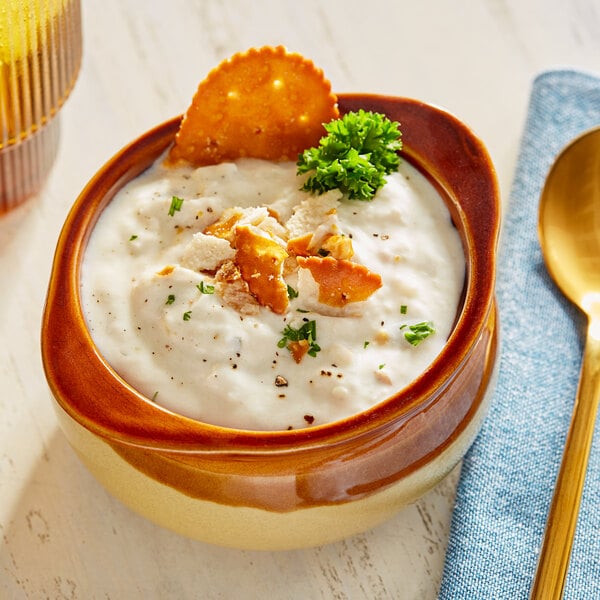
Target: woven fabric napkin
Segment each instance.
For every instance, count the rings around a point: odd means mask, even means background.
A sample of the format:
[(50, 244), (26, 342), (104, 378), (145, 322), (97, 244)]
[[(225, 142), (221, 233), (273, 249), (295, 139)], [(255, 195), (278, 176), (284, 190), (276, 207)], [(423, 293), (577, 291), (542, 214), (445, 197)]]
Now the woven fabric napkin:
[[(514, 180), (506, 212), (500, 246), (497, 285), (501, 338), (499, 377), (488, 418), (462, 465), (439, 600), (515, 600), (528, 598), (575, 396), (581, 363), (585, 320), (560, 294), (545, 269), (537, 237), (538, 202), (545, 178), (557, 154), (573, 137), (600, 124), (600, 77), (573, 70), (555, 70), (542, 73), (534, 81)], [(564, 598), (574, 600), (600, 599), (600, 423), (597, 424)]]

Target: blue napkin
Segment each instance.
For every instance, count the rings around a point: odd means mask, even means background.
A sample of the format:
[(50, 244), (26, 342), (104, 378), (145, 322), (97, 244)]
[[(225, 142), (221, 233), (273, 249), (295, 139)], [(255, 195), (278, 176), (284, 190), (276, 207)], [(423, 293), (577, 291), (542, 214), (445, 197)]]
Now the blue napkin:
[[(584, 319), (561, 295), (546, 272), (537, 237), (537, 215), (540, 192), (549, 169), (558, 153), (573, 137), (600, 124), (600, 78), (574, 70), (545, 71), (534, 80), (516, 172), (508, 204), (500, 246), (497, 286), (502, 346), (499, 368), (499, 378), (489, 415), (477, 439), (464, 460), (459, 482), (439, 600), (514, 600), (527, 599), (535, 571), (554, 483), (557, 474), (579, 377), (583, 347)], [(600, 423), (597, 424), (565, 594), (566, 600), (600, 599)]]

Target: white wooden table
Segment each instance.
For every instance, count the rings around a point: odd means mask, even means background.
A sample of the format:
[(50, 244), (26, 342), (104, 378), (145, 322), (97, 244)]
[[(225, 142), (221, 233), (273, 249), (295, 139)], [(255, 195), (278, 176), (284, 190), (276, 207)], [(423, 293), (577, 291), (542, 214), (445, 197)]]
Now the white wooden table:
[(458, 471), (425, 497), (377, 529), (336, 544), (295, 552), (261, 553), (218, 548), (185, 539), (148, 523), (110, 497), (81, 465), (57, 427), (42, 370), (39, 348), (40, 321), (55, 241), (71, 203), (97, 168), (125, 143), (152, 126), (184, 111), (205, 73), (228, 55), (251, 46), (280, 43), (313, 59), (326, 72), (336, 92), (364, 91), (414, 97), (445, 107), (471, 125), (487, 144), (497, 167), (504, 196), (508, 194), (532, 78), (541, 70), (561, 66), (600, 70), (600, 4), (595, 0), (488, 0), (482, 2), (365, 0), (194, 0), (83, 0), (84, 59), (79, 81), (61, 116), (61, 149), (49, 182), (40, 196), (0, 221), (0, 599), (255, 599), (430, 599), (436, 596), (441, 575)]

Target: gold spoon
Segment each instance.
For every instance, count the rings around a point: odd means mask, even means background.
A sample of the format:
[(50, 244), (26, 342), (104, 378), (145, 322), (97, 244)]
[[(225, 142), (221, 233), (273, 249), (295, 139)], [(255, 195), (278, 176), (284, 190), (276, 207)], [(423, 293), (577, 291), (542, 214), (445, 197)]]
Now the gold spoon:
[(541, 197), (539, 211), (539, 238), (548, 271), (567, 298), (582, 310), (587, 318), (587, 334), (578, 389), (567, 439), (550, 509), (534, 582), (530, 596), (532, 600), (549, 600), (562, 598), (577, 521), (600, 395), (600, 127), (578, 137), (561, 152), (548, 174)]

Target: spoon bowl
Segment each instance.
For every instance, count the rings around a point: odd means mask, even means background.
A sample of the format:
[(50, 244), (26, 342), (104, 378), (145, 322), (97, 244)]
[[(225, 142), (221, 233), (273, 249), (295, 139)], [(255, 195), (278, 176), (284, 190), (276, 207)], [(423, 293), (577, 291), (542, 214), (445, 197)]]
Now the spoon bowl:
[(539, 238), (547, 269), (560, 289), (587, 317), (587, 333), (579, 384), (571, 421), (547, 521), (546, 529), (530, 598), (538, 600), (549, 600), (562, 598), (577, 521), (600, 395), (600, 127), (589, 131), (574, 140), (561, 152), (550, 170), (540, 199), (539, 216)]
[(539, 236), (548, 271), (566, 296), (586, 313), (600, 302), (600, 127), (588, 132), (577, 138), (564, 149), (549, 172), (541, 197), (539, 211)]

